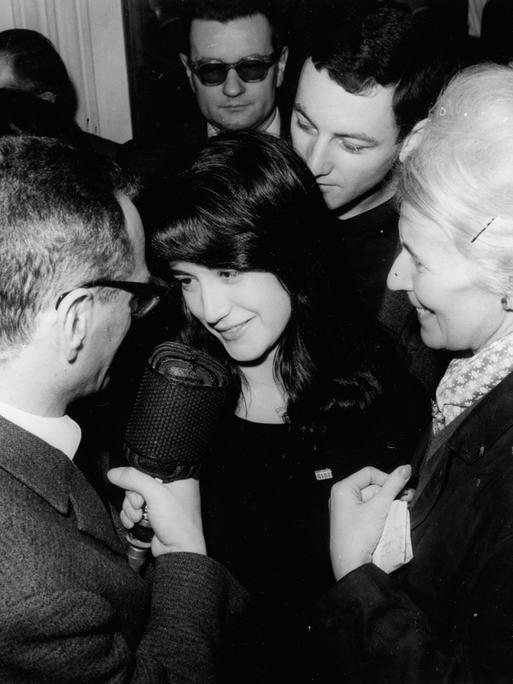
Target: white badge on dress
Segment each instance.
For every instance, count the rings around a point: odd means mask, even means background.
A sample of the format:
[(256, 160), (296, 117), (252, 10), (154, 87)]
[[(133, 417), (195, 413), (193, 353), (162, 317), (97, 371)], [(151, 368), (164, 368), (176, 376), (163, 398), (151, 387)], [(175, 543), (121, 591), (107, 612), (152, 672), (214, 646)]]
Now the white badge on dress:
[(332, 471), (330, 468), (326, 467), (326, 468), (315, 470), (314, 472), (316, 480), (320, 481), (330, 479), (334, 478), (333, 477)]

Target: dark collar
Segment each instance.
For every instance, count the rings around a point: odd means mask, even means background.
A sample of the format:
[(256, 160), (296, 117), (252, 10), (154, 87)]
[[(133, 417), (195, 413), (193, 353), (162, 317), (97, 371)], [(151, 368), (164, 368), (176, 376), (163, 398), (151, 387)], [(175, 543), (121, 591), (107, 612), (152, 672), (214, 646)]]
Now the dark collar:
[(428, 449), (428, 457), (421, 465), (417, 493), (411, 508), (412, 522), (412, 529), (422, 522), (435, 504), (445, 481), (450, 459), (457, 458), (470, 465), (487, 456), (488, 452), (502, 435), (513, 426), (513, 373), (511, 373), (460, 418), (456, 426), (450, 424), (437, 436), (436, 449)]
[(510, 373), (472, 408), (469, 411), (467, 418), (448, 440), (448, 448), (467, 463), (471, 463), (484, 456), (488, 450), (513, 424), (513, 373)]

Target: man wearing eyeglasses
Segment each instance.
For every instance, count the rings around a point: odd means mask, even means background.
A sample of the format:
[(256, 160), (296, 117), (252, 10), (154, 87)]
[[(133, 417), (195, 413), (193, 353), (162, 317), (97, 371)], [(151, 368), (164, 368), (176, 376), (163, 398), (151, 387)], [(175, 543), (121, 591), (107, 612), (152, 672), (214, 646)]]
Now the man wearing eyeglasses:
[(173, 178), (173, 174), (187, 168), (197, 150), (209, 137), (226, 130), (231, 131), (257, 129), (279, 136), (288, 129), (288, 116), (282, 117), (277, 104), (277, 89), (282, 85), (289, 50), (282, 44), (279, 29), (279, 4), (274, 0), (184, 0), (181, 18), (184, 48), (180, 55), (198, 108), (181, 126), (175, 124), (168, 132), (159, 131), (157, 140), (151, 133), (125, 144), (122, 155), (125, 164), (141, 176), (146, 187), (151, 188), (165, 177)]
[(66, 415), (68, 403), (105, 386), (111, 361), (134, 316), (145, 315), (166, 289), (152, 282), (145, 263), (143, 230), (139, 216), (130, 199), (130, 188), (116, 170), (101, 170), (75, 149), (49, 138), (18, 137), (0, 139), (0, 500), (0, 548), (0, 682), (212, 682), (216, 680), (214, 664), (221, 631), (242, 595), (225, 570), (206, 557), (195, 481), (190, 480), (164, 485), (130, 467), (110, 470), (110, 481), (146, 503), (155, 535), (151, 544), (156, 566), (151, 583), (130, 569), (112, 517), (73, 461), (81, 436), (80, 427)]

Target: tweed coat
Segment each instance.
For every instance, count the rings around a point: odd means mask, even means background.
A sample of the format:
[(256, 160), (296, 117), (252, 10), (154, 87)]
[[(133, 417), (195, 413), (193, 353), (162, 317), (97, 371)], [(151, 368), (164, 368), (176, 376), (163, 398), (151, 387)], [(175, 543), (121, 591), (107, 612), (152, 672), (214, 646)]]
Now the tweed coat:
[(333, 682), (405, 682), (409, 684), (447, 682), (481, 682), (485, 684), (513, 681), (513, 372), (473, 407), (439, 433), (421, 467), (416, 497), (411, 508), (413, 561), (389, 576), (370, 563), (358, 568), (340, 580), (324, 598), (318, 609), (316, 624), (324, 658), (331, 661)]
[(0, 416), (0, 682), (148, 682), (212, 682), (216, 680), (215, 667), (223, 631), (244, 603), (244, 593), (220, 565), (202, 555), (185, 553), (169, 554), (157, 558), (151, 586), (128, 567), (123, 547), (106, 508), (75, 465), (63, 453)]

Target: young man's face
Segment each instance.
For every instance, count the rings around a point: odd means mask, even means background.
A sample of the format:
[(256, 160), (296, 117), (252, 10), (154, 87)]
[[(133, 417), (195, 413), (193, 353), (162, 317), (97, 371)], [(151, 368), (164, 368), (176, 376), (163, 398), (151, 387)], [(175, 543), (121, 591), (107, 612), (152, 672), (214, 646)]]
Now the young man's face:
[(269, 57), (273, 54), (272, 37), (272, 29), (266, 17), (260, 13), (223, 23), (212, 20), (193, 19), (190, 34), (190, 56), (181, 55), (192, 89), (196, 96), (201, 113), (216, 128), (229, 130), (264, 129), (274, 115), (276, 88), (281, 85), (288, 51), (283, 51), (279, 60), (270, 66), (263, 80), (255, 82), (245, 82), (233, 68), (228, 71), (224, 82), (218, 85), (204, 85), (198, 76), (191, 71), (190, 64), (215, 61), (233, 64), (245, 58)]
[(333, 80), (325, 69), (317, 70), (309, 58), (303, 67), (298, 86), (291, 122), (291, 132), (294, 148), (307, 163), (315, 177), (329, 208), (339, 212), (339, 216), (358, 214), (379, 204), (390, 195), (384, 197), (389, 174), (398, 158), (400, 147), (392, 105), (394, 88), (386, 88), (378, 85), (363, 94), (351, 94)]

